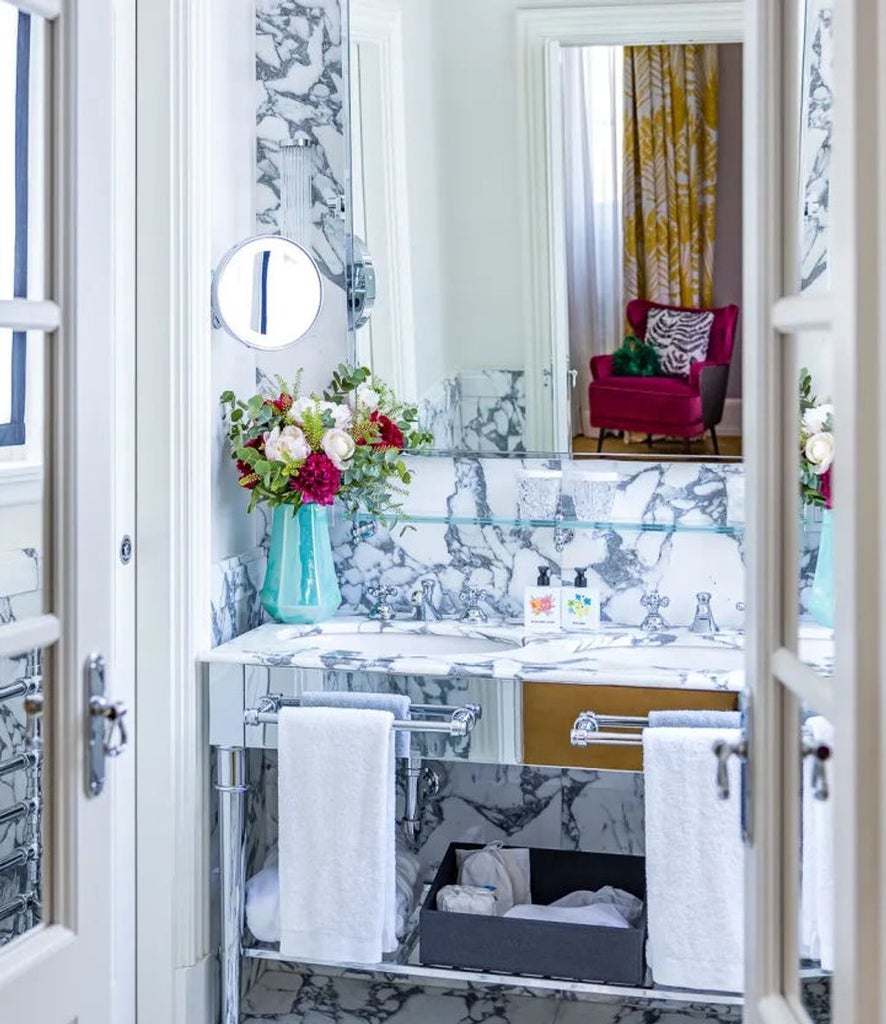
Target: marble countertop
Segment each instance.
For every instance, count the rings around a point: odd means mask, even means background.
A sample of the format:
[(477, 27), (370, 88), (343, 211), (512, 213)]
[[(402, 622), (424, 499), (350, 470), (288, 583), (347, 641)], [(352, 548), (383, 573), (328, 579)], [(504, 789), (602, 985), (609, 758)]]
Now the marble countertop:
[(743, 635), (733, 630), (710, 635), (697, 635), (682, 627), (652, 634), (634, 628), (606, 626), (591, 634), (532, 633), (515, 624), (472, 625), (454, 621), (429, 622), (399, 621), (381, 623), (361, 617), (339, 616), (318, 625), (294, 626), (268, 623), (206, 653), (201, 660), (207, 663), (232, 663), (306, 669), (376, 672), (391, 675), (453, 676), (600, 684), (739, 690), (744, 686)]

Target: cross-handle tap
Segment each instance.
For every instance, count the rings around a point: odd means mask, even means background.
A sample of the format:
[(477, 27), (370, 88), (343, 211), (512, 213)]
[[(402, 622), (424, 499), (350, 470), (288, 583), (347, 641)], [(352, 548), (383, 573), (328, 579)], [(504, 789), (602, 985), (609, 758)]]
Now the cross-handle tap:
[(697, 597), (697, 605), (693, 622), (690, 628), (692, 632), (699, 634), (713, 634), (720, 631), (714, 619), (710, 603), (712, 595), (708, 592), (698, 592)]
[(375, 603), (369, 613), (369, 617), (384, 622), (391, 621), (395, 616), (393, 609), (388, 600), (396, 595), (396, 589), (387, 585), (369, 586), (367, 592), (368, 596), (373, 599)]
[(652, 633), (661, 632), (667, 629), (667, 625), (661, 613), (660, 609), (668, 607), (670, 602), (668, 597), (661, 595), (656, 590), (643, 596), (640, 602), (643, 607), (648, 609), (648, 613), (641, 625), (641, 630)]
[(465, 585), (460, 595), (466, 606), (460, 617), (460, 621), (476, 624), (486, 623), (488, 619), (487, 615), (479, 605), (480, 600), (488, 596), (482, 588)]

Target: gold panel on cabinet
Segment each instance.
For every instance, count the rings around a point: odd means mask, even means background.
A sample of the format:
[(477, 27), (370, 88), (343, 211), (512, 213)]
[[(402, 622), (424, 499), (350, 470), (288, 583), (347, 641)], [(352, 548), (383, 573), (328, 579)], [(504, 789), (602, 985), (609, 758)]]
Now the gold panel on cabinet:
[[(576, 748), (570, 744), (570, 732), (577, 716), (585, 710), (600, 714), (643, 717), (653, 710), (737, 710), (739, 694), (731, 692), (681, 689), (531, 682), (525, 681), (523, 685), (523, 763), (535, 765), (575, 767), (602, 770), (642, 771), (642, 746), (607, 746)], [(618, 727), (614, 732), (641, 732)]]

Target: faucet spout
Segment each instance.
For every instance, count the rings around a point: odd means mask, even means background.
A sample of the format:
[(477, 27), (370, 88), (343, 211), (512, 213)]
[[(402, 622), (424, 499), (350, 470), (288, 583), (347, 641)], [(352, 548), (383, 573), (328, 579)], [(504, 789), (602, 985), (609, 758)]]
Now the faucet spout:
[(699, 592), (697, 595), (697, 605), (693, 622), (690, 628), (693, 633), (700, 634), (712, 634), (720, 632), (716, 624), (711, 607), (711, 594), (707, 592)]
[(440, 610), (433, 605), (433, 592), (435, 583), (434, 579), (423, 579), (421, 583), (421, 588), (413, 591), (410, 597), (410, 601), (413, 606), (413, 620), (418, 621), (439, 621), (443, 618)]

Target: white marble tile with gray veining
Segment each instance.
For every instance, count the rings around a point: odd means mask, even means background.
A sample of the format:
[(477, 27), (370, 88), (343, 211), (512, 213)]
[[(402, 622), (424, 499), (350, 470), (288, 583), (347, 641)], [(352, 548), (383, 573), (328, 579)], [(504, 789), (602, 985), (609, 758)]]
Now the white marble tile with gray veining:
[(314, 142), (313, 211), (313, 252), (325, 276), (340, 287), (345, 287), (345, 222), (327, 205), (331, 198), (344, 195), (345, 170), (344, 99), (342, 84), (342, 10), (338, 0), (315, 0), (311, 3), (300, 3), (295, 0), (257, 0), (256, 9), (257, 161), (257, 217), (261, 231), (275, 231), (280, 229), (280, 146), (304, 137)]

